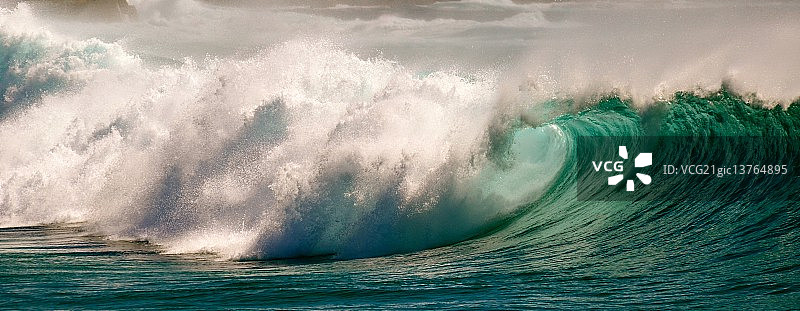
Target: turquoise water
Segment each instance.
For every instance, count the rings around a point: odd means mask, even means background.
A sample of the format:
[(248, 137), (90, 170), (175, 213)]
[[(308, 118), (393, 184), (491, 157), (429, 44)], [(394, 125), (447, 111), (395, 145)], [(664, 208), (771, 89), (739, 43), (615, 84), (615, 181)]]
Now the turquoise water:
[[(710, 202), (613, 202), (579, 201), (564, 188), (575, 187), (569, 173), (563, 183), (552, 185), (549, 194), (527, 207), (523, 213), (479, 237), (451, 245), (411, 253), (338, 261), (327, 256), (267, 261), (221, 261), (217, 254), (165, 254), (161, 247), (144, 242), (113, 241), (91, 233), (82, 224), (7, 228), (0, 230), (0, 274), (3, 284), (3, 308), (64, 308), (73, 309), (166, 308), (172, 309), (219, 308), (383, 309), (546, 308), (582, 309), (587, 308), (636, 309), (640, 308), (793, 309), (800, 307), (800, 261), (796, 255), (800, 249), (800, 205), (793, 201), (748, 202), (746, 192), (707, 194), (729, 196), (726, 200)], [(588, 119), (620, 121), (619, 116), (639, 118), (628, 113), (621, 102), (611, 99), (596, 108), (556, 123), (568, 128)], [(756, 109), (743, 114), (761, 122), (767, 115), (796, 124), (798, 114)], [(666, 114), (671, 115), (691, 107), (702, 112), (712, 106), (694, 104), (700, 97), (682, 95)], [(750, 109), (734, 95), (725, 94), (712, 98), (716, 107)], [(785, 190), (797, 195), (798, 188), (794, 181)]]
[[(37, 4), (0, 4), (0, 83), (0, 309), (679, 309), (800, 310), (800, 79), (799, 4), (790, 1), (666, 3), (452, 1), (408, 4), (291, 6), (282, 4), (242, 4), (189, 1), (130, 1), (138, 15), (111, 22), (61, 16)], [(786, 174), (666, 176), (662, 164), (786, 165)], [(591, 172), (594, 160), (626, 159), (644, 151), (652, 152), (652, 169)], [(608, 184), (609, 173), (631, 177), (647, 171), (653, 182), (636, 181), (636, 192)], [(612, 138), (626, 141), (626, 156)]]

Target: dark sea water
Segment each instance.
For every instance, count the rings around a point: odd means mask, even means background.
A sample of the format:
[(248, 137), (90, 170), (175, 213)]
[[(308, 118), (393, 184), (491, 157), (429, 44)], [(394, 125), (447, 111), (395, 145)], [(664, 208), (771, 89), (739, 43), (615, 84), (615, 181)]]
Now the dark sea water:
[[(7, 309), (656, 309), (800, 310), (800, 58), (800, 6), (793, 2), (608, 2), (520, 3), (501, 1), (466, 1), (419, 3), (245, 4), (185, 0), (181, 1), (130, 1), (137, 14), (98, 20), (51, 10), (39, 3), (0, 2), (0, 37), (0, 308)], [(642, 153), (651, 153), (652, 164), (604, 172), (591, 161), (637, 162)], [(715, 165), (710, 174), (667, 174), (665, 165)], [(613, 173), (630, 184), (610, 184)]]

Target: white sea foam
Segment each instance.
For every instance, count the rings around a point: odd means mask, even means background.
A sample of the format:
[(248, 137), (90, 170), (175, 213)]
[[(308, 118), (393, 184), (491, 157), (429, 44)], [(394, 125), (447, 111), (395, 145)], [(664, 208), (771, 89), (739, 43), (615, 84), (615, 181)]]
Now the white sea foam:
[[(300, 40), (289, 42), (247, 58), (211, 59), (197, 63), (187, 59), (182, 66), (148, 69), (134, 61), (120, 68), (82, 68), (78, 89), (48, 90), (30, 107), (11, 113), (0, 125), (0, 198), (3, 227), (56, 222), (84, 222), (103, 233), (116, 238), (147, 239), (173, 252), (211, 251), (226, 257), (284, 257), (326, 254), (360, 256), (417, 249), (455, 242), (477, 233), (513, 213), (547, 185), (547, 178), (536, 179), (537, 186), (511, 191), (506, 187), (482, 187), (478, 184), (505, 183), (498, 176), (505, 174), (486, 159), (487, 130), (498, 115), (494, 108), (496, 75), (488, 72), (468, 79), (442, 71), (420, 76), (394, 63), (379, 59), (365, 60), (332, 45)], [(45, 31), (14, 42), (35, 42), (35, 47), (56, 55), (93, 42), (80, 41), (63, 44)], [(109, 52), (102, 57), (132, 59), (136, 57), (117, 53), (118, 45), (103, 42)], [(531, 160), (521, 172), (551, 167)]]

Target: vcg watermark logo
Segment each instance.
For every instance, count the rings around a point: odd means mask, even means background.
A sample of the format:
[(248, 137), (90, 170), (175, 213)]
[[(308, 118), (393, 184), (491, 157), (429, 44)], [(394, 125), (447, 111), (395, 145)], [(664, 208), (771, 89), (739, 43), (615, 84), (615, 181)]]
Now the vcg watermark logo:
[(769, 192), (762, 189), (800, 189), (800, 142), (793, 136), (759, 137), (655, 136), (578, 136), (575, 144), (576, 194), (579, 201), (669, 201), (673, 200), (690, 201), (739, 200), (758, 201), (800, 201), (800, 191)]
[[(611, 161), (592, 161), (592, 167), (596, 173), (604, 169), (604, 172), (619, 173), (608, 178), (608, 185), (614, 186), (620, 183), (626, 177), (623, 173), (624, 169), (624, 160), (628, 160), (628, 152), (626, 146), (619, 146), (618, 156), (623, 160)], [(640, 168), (647, 167), (652, 165), (652, 153), (639, 153), (634, 160), (634, 168)], [(643, 173), (636, 173), (635, 175), (638, 180), (645, 185), (649, 185), (652, 180), (651, 176)], [(635, 191), (635, 179), (626, 179), (626, 190), (630, 192)]]

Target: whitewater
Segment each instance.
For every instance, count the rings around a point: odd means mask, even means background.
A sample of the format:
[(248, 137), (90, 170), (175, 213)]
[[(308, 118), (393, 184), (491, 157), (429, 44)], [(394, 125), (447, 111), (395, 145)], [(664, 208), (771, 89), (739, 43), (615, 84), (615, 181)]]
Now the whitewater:
[[(40, 3), (0, 2), (0, 277), (43, 288), (41, 293), (0, 289), (14, 309), (39, 299), (39, 308), (169, 307), (169, 299), (184, 299), (183, 307), (374, 308), (640, 308), (644, 306), (720, 308), (795, 309), (800, 293), (800, 213), (798, 181), (754, 183), (747, 189), (724, 183), (699, 183), (693, 192), (666, 192), (655, 200), (630, 202), (577, 200), (575, 139), (584, 136), (764, 136), (786, 138), (786, 150), (712, 149), (702, 156), (730, 153), (755, 161), (781, 161), (798, 166), (800, 121), (800, 5), (792, 1), (600, 2), (427, 1), (402, 3), (310, 2), (301, 4), (178, 0), (129, 1), (137, 13), (110, 21), (50, 12)], [(126, 300), (121, 307), (90, 299), (71, 302), (48, 294), (48, 284), (61, 284), (70, 295)], [(216, 291), (240, 304), (185, 294), (203, 290)], [(21, 266), (49, 277), (32, 280), (15, 268)], [(65, 285), (76, 280), (117, 286), (86, 287)], [(82, 278), (83, 260), (100, 272)], [(166, 283), (186, 285), (173, 292), (163, 290)], [(143, 290), (148, 296), (124, 296), (129, 290)]]

